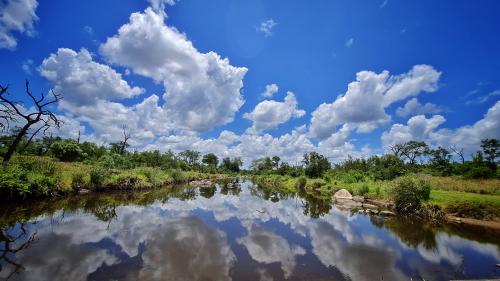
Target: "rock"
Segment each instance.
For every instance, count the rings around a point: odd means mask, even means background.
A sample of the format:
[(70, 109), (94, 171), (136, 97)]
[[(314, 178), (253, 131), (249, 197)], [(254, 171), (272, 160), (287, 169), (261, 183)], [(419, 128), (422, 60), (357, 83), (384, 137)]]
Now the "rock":
[(363, 208), (372, 209), (376, 209), (374, 210), (378, 209), (378, 206), (372, 204), (364, 203), (362, 205)]
[(77, 192), (80, 194), (86, 194), (90, 193), (90, 190), (86, 189), (81, 189)]
[(357, 213), (364, 214), (364, 210), (360, 209), (360, 211), (359, 209)]
[(339, 191), (335, 192), (334, 197), (336, 199), (348, 199), (352, 200), (353, 198), (349, 191), (348, 191), (345, 189), (340, 189)]
[(364, 197), (362, 196), (353, 196), (352, 200), (356, 201), (357, 202), (362, 202), (360, 203), (364, 202)]
[(225, 186), (229, 189), (237, 189), (241, 188), (241, 185), (238, 183), (229, 183)]
[(347, 210), (361, 207), (362, 204), (358, 202), (356, 202), (350, 199), (336, 199), (335, 202), (336, 207), (342, 210)]
[(209, 180), (204, 179), (204, 180), (192, 181), (191, 180), (190, 185), (193, 186), (201, 188), (209, 188), (213, 186), (212, 182)]
[(396, 214), (390, 211), (384, 210), (385, 211), (381, 211), (380, 214), (380, 215), (385, 216), (393, 216)]

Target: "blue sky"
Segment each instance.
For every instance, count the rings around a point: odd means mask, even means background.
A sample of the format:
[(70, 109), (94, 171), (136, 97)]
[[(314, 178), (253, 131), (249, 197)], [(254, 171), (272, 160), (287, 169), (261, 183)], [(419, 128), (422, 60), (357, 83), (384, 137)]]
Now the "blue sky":
[[(364, 156), (381, 153), (391, 144), (419, 138), (435, 145), (460, 145), (469, 152), (476, 150), (481, 137), (500, 137), (500, 75), (500, 20), (497, 15), (500, 8), (499, 1), (289, 1), (177, 1), (146, 0), (66, 1), (7, 0), (0, 3), (0, 84), (9, 84), (11, 96), (22, 97), (23, 79), (29, 79), (35, 92), (55, 89), (63, 95), (64, 101), (55, 110), (67, 119), (66, 128), (56, 133), (71, 137), (81, 129), (87, 139), (103, 143), (119, 140), (123, 123), (131, 129), (134, 149), (196, 149), (204, 152), (213, 151), (222, 156), (239, 156), (249, 160), (256, 157), (277, 154), (293, 162), (305, 151), (318, 150), (334, 161), (343, 159), (347, 155)], [(278, 91), (266, 97), (262, 95), (267, 85), (276, 84)], [(350, 92), (347, 87), (364, 70), (366, 75), (361, 75)], [(131, 17), (134, 12), (137, 18), (134, 22)], [(82, 69), (92, 74), (82, 75)]]

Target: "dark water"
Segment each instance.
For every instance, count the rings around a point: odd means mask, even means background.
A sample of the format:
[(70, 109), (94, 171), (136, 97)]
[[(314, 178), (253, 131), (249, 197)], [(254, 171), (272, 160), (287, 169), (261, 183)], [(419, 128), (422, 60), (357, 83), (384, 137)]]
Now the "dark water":
[(43, 202), (28, 203), (23, 206), (0, 204), (0, 279), (21, 280), (291, 280), (446, 280), (456, 278), (488, 278), (500, 276), (500, 270), (494, 266), (500, 262), (499, 233), (453, 226), (447, 226), (438, 229), (414, 222), (356, 214), (339, 210), (327, 199), (322, 200), (265, 191), (247, 182), (238, 192), (222, 188), (203, 190), (179, 187), (129, 193), (109, 193), (65, 198)]

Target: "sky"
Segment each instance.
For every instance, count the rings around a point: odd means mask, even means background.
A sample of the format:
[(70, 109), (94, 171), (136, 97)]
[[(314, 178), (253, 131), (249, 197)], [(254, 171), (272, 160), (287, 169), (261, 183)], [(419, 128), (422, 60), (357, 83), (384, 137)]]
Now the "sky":
[(241, 157), (247, 163), (258, 157), (278, 155), (285, 161), (297, 164), (306, 152), (317, 151), (337, 163), (348, 156), (361, 157), (384, 154), (393, 144), (422, 139), (432, 146), (455, 146), (470, 155), (478, 149), (482, 138), (500, 138), (500, 5), (496, 0), (472, 1), (398, 1), (392, 0), (314, 1), (144, 0), (99, 0), (73, 1), (1, 0), (0, 5), (0, 85), (9, 85), (9, 97), (25, 101), (24, 82), (27, 78), (34, 93), (54, 91), (62, 96), (62, 100), (52, 108), (65, 123), (51, 133), (74, 139), (80, 130), (82, 139), (104, 144), (121, 140), (123, 125), (131, 133), (131, 150), (183, 151), (190, 148), (204, 153), (214, 152), (221, 157)]

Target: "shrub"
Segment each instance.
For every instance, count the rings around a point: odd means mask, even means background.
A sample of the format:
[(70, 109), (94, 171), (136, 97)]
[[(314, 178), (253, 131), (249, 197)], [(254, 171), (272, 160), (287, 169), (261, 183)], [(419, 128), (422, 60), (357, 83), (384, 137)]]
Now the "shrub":
[(56, 186), (56, 182), (55, 178), (41, 174), (31, 174), (29, 177), (29, 187), (32, 192), (38, 195), (48, 195), (50, 194), (52, 190), (54, 190)]
[(84, 156), (82, 150), (79, 145), (75, 141), (71, 140), (63, 140), (61, 141), (57, 141), (53, 143), (50, 147), (50, 150), (55, 157), (62, 161), (69, 162), (71, 162), (79, 160)]
[(464, 175), (464, 178), (471, 179), (486, 179), (494, 177), (495, 173), (495, 171), (487, 166), (483, 165), (479, 166), (471, 166)]
[(21, 197), (22, 198), (27, 196), (30, 192), (30, 187), (29, 185), (26, 171), (17, 166), (8, 166), (4, 168), (5, 170), (0, 173), (0, 197), (2, 198), (9, 199)]
[(305, 191), (305, 187), (307, 183), (307, 179), (303, 176), (298, 178), (296, 184), (295, 183), (295, 188), (299, 190), (300, 192), (304, 192)]
[(90, 172), (90, 183), (93, 188), (97, 188), (102, 187), (105, 179), (108, 174), (105, 170), (97, 168), (96, 169), (92, 169)]
[(417, 179), (408, 177), (406, 177), (399, 180), (394, 188), (393, 187), (392, 194), (395, 204), (395, 208), (398, 213), (408, 215), (413, 214), (419, 210), (421, 206), (421, 201), (430, 199), (430, 184), (425, 180), (421, 178)]
[(73, 190), (77, 190), (77, 191), (83, 188), (87, 185), (87, 183), (85, 179), (86, 174), (79, 172), (78, 172), (72, 175), (72, 181), (71, 185), (73, 189)]

